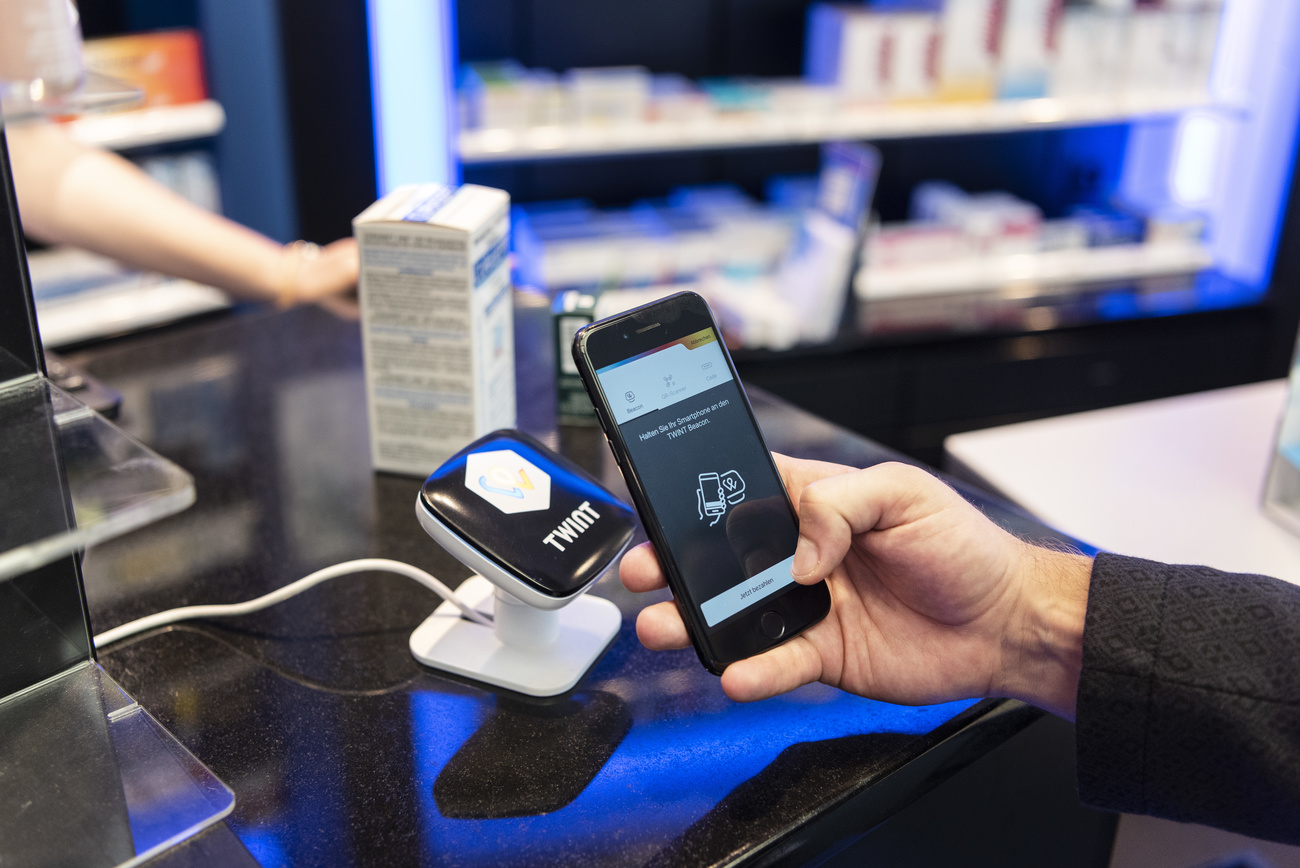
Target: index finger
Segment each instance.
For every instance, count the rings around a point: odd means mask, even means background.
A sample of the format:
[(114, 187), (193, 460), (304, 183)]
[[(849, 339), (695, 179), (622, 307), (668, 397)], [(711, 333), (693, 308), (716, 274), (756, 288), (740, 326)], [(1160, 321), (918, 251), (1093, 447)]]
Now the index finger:
[(621, 581), (628, 590), (639, 593), (656, 590), (666, 587), (666, 579), (651, 543), (647, 541), (629, 550), (622, 558), (619, 569)]
[(815, 645), (803, 634), (755, 656), (729, 664), (722, 676), (721, 684), (728, 697), (738, 702), (749, 702), (764, 699), (791, 691), (802, 685), (819, 680), (823, 673), (822, 659)]

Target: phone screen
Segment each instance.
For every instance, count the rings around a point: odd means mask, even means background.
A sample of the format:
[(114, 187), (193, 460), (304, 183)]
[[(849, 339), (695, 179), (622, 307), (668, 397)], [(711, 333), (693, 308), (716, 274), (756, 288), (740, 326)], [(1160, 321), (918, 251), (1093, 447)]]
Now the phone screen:
[(793, 583), (791, 569), (798, 530), (780, 479), (775, 473), (714, 330), (709, 327), (596, 370), (610, 412), (690, 594), (710, 631)]

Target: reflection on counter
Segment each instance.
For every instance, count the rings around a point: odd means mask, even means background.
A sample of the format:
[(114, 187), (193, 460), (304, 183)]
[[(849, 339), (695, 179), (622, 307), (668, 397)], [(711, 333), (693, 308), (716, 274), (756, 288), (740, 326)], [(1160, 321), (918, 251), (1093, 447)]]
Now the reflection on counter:
[[(971, 705), (965, 702), (922, 708), (887, 706), (817, 685), (762, 703), (739, 706), (717, 698), (716, 681), (679, 696), (668, 706), (651, 683), (622, 698), (632, 722), (613, 755), (576, 798), (556, 811), (545, 812), (557, 790), (547, 786), (525, 815), (468, 822), (442, 810), (443, 801), (419, 800), (424, 842), (447, 866), (562, 864), (576, 852), (624, 865), (653, 857), (669, 839), (668, 830), (700, 826), (694, 846), (708, 848), (734, 846), (718, 828), (706, 832), (713, 813), (748, 780), (764, 772), (785, 750), (814, 742), (848, 748), (853, 738), (873, 734), (875, 743), (863, 759), (870, 765), (905, 745), (907, 734), (922, 734)], [(473, 743), (503, 724), (519, 731), (535, 731), (552, 712), (543, 709), (503, 711), (501, 702), (482, 704), (470, 698), (423, 691), (412, 693), (410, 708), (416, 782), (422, 794), (446, 788), (439, 779)], [(569, 729), (559, 734), (564, 754), (577, 757), (601, 747), (585, 729)], [(531, 767), (519, 774), (536, 774), (555, 762), (554, 754), (515, 752), (517, 761)], [(779, 801), (766, 792), (747, 807), (758, 816), (766, 815)], [(603, 662), (590, 675), (598, 686), (615, 673)], [(500, 839), (507, 832), (517, 843), (508, 854), (501, 851)], [(684, 750), (691, 756), (689, 786), (684, 785)]]
[(605, 766), (633, 724), (626, 704), (614, 693), (599, 691), (564, 697), (550, 704), (520, 702), (501, 695), (496, 709), (446, 763), (433, 785), (433, 797), (439, 813), (446, 819), (483, 820), (549, 814), (564, 808), (578, 797)]
[(365, 396), (356, 378), (340, 371), (303, 375), (287, 380), (276, 397), (274, 430), (281, 462), (278, 469), (282, 519), (298, 563), (328, 565), (348, 558), (348, 553), (358, 551), (376, 521), (371, 501), (351, 496), (373, 476), (366, 462), (370, 443), (363, 428), (336, 424), (340, 407), (363, 407)]
[(86, 570), (98, 578), (86, 582), (85, 588), (88, 604), (92, 606), (121, 605), (143, 597), (183, 588), (192, 582), (195, 574), (214, 574), (239, 563), (249, 556), (256, 542), (256, 529), (261, 519), (258, 507), (251, 501), (202, 510), (201, 516), (185, 513), (169, 521), (135, 531), (128, 548), (130, 553), (117, 557), (107, 553), (115, 551), (112, 543), (90, 549), (85, 556)]

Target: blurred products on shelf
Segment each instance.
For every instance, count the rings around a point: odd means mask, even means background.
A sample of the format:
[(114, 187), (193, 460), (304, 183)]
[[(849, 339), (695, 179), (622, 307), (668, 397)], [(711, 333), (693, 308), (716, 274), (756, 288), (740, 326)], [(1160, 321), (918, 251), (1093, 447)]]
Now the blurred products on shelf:
[(913, 192), (909, 221), (874, 226), (868, 231), (855, 289), (861, 299), (1002, 290), (1015, 285), (1125, 280), (1162, 275), (1190, 274), (1211, 266), (1212, 260), (1203, 243), (1208, 228), (1205, 214), (1171, 207), (1146, 213), (1132, 207), (1074, 206), (1065, 216), (1046, 220), (1038, 207), (1003, 191), (969, 194), (944, 181), (920, 183)]
[[(664, 200), (641, 201), (624, 210), (600, 210), (581, 200), (516, 206), (515, 269), (517, 283), (546, 290), (557, 298), (556, 316), (601, 318), (687, 287), (702, 293), (714, 306), (732, 345), (772, 349), (827, 342), (837, 334), (849, 282), (863, 303), (964, 295), (1059, 293), (1062, 286), (1192, 276), (1214, 265), (1204, 242), (1209, 222), (1205, 214), (1174, 208), (1145, 212), (1130, 207), (1075, 206), (1064, 216), (1047, 220), (1039, 208), (1004, 191), (969, 194), (945, 181), (928, 181), (913, 190), (910, 220), (886, 224), (871, 222), (859, 238), (878, 166), (873, 151), (828, 147), (820, 177), (772, 179), (766, 204), (755, 201), (737, 187), (721, 185), (677, 188)], [(833, 207), (835, 190), (852, 190), (868, 198)]]
[(869, 4), (816, 3), (810, 8), (805, 67), (808, 80), (834, 88), (843, 101), (883, 101), (933, 98), (955, 100), (1021, 99), (1061, 96), (1203, 91), (1207, 83), (1222, 11), (1219, 0), (1135, 4), (1118, 0), (1066, 4), (1063, 0), (949, 0), (941, 3), (907, 0)]
[(576, 69), (562, 73), (526, 68), (514, 60), (468, 63), (461, 70), (459, 96), (461, 130), (517, 131), (535, 128), (637, 128), (658, 124), (709, 124), (753, 115), (780, 124), (882, 105), (1045, 98), (1133, 100), (1141, 107), (1157, 96), (1204, 99), (1222, 11), (1221, 0), (1184, 0), (1136, 5), (1119, 0), (1068, 5), (1062, 0), (897, 0), (869, 4), (815, 3), (809, 8), (804, 79), (721, 78), (692, 81), (678, 74), (656, 74), (640, 66)]
[(144, 108), (198, 102), (208, 98), (199, 33), (190, 29), (176, 29), (85, 40), (83, 56), (85, 65), (88, 70), (126, 82), (142, 90)]
[(688, 287), (702, 293), (714, 307), (729, 341), (736, 345), (787, 348), (798, 343), (829, 341), (841, 324), (854, 263), (879, 170), (879, 153), (868, 145), (837, 143), (825, 147), (821, 171), (817, 177), (773, 179), (768, 205), (756, 202), (736, 186), (716, 185), (677, 188), (664, 200), (640, 201), (624, 211), (598, 210), (582, 200), (517, 207), (515, 218), (515, 271), (518, 284), (540, 288), (566, 300), (555, 309), (558, 333), (575, 315), (576, 298), (591, 296), (592, 302), (580, 309), (598, 319)]
[(867, 233), (860, 270), (855, 279), (855, 292), (863, 300), (1003, 290), (1016, 286), (1129, 280), (1164, 275), (1188, 275), (1212, 266), (1212, 259), (1204, 244), (1208, 217), (1200, 213), (1173, 208), (1144, 213), (1129, 207), (1076, 206), (1064, 217), (1046, 220), (1038, 207), (1004, 192), (969, 194), (947, 182), (930, 180), (913, 191), (910, 221), (872, 226)]

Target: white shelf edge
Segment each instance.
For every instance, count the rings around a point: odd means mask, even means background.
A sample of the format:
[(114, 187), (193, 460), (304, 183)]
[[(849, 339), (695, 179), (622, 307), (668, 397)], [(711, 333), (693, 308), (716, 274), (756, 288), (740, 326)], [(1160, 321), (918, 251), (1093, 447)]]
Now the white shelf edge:
[(37, 315), (40, 334), (45, 345), (54, 348), (102, 337), (134, 331), (228, 308), (232, 301), (220, 290), (190, 281), (177, 279), (161, 279), (154, 282), (138, 282), (37, 302)]
[(652, 122), (615, 126), (557, 126), (463, 131), (458, 138), (461, 163), (470, 164), (592, 156), (813, 143), (845, 139), (877, 139), (987, 132), (1111, 123), (1139, 117), (1175, 114), (1198, 108), (1234, 109), (1214, 103), (1205, 92), (1182, 92), (1005, 100), (976, 103), (940, 103), (844, 108), (832, 113), (785, 114), (752, 113), (693, 122)]
[(156, 107), (120, 112), (84, 116), (68, 123), (67, 127), (72, 138), (83, 144), (117, 150), (198, 139), (213, 136), (221, 132), (225, 125), (226, 116), (220, 104), (211, 99), (199, 102)]
[(964, 259), (937, 265), (887, 269), (862, 269), (854, 279), (854, 289), (860, 300), (873, 301), (1030, 287), (1042, 284), (1096, 282), (1192, 273), (1213, 266), (1213, 258), (1200, 243), (1164, 243), (1116, 246), (1012, 255), (983, 260)]

